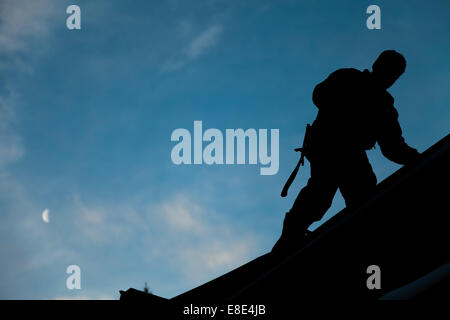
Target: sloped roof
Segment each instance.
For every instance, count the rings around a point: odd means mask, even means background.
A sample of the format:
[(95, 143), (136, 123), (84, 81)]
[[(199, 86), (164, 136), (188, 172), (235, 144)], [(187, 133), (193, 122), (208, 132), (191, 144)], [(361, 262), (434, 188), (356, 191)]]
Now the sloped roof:
[[(395, 289), (402, 287), (450, 261), (450, 233), (446, 222), (449, 211), (449, 191), (450, 135), (448, 135), (424, 152), (417, 163), (403, 167), (377, 185), (377, 193), (360, 207), (352, 209), (345, 208), (316, 230), (308, 243), (290, 256), (278, 257), (268, 254), (262, 256), (220, 277), (173, 298), (169, 301), (176, 303), (208, 302), (217, 304), (242, 301), (294, 303), (298, 304), (306, 300), (349, 299), (376, 299)], [(377, 265), (381, 271), (381, 289), (368, 289), (366, 283), (368, 277), (367, 268), (371, 265)], [(132, 298), (124, 292), (120, 299)]]

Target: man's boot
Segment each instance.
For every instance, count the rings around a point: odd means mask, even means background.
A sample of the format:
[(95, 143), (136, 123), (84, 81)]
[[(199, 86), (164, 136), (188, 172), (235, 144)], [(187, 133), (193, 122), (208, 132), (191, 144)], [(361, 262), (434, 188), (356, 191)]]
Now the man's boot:
[(307, 232), (308, 234), (307, 227), (310, 225), (301, 221), (296, 213), (290, 211), (286, 213), (286, 214), (284, 219), (282, 233), (280, 237), (272, 249), (272, 253), (288, 253), (292, 252), (296, 249), (299, 249), (305, 243)]

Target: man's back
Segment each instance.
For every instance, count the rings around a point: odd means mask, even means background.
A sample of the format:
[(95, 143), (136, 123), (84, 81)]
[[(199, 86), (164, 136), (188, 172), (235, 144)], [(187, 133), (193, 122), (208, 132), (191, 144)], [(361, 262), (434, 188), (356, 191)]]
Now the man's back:
[(336, 70), (324, 81), (316, 86), (313, 93), (313, 101), (319, 110), (317, 118), (314, 124), (316, 134), (321, 136), (321, 143), (338, 145), (342, 148), (356, 148), (371, 149), (380, 136), (380, 128), (385, 118), (396, 118), (397, 114), (393, 105), (394, 99), (386, 90), (378, 86), (371, 78), (369, 70), (361, 71), (350, 68)]

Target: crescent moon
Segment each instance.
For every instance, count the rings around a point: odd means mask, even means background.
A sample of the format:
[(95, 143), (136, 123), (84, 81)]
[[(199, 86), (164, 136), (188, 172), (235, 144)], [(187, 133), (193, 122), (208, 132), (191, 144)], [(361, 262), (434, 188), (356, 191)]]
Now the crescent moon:
[(49, 223), (49, 209), (45, 209), (42, 213), (42, 219), (45, 223)]

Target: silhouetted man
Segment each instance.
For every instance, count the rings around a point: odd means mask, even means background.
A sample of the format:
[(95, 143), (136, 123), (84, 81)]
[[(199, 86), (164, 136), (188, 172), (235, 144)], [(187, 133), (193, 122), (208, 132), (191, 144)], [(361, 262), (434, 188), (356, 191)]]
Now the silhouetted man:
[(316, 86), (313, 92), (313, 101), (319, 110), (317, 117), (312, 126), (305, 156), (310, 162), (311, 176), (307, 184), (300, 192), (292, 208), (285, 216), (282, 234), (272, 250), (277, 251), (295, 248), (304, 240), (307, 229), (314, 221), (320, 220), (331, 205), (334, 196), (338, 188), (345, 200), (347, 207), (355, 206), (362, 202), (374, 191), (377, 181), (367, 157), (366, 152), (378, 143), (384, 156), (399, 164), (406, 164), (417, 159), (420, 153), (405, 143), (398, 120), (398, 114), (394, 106), (394, 98), (386, 91), (403, 73), (406, 66), (406, 60), (399, 52), (389, 50), (381, 53), (372, 67), (372, 73), (368, 70), (361, 71), (352, 68), (336, 70), (325, 80)]

